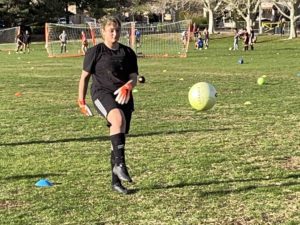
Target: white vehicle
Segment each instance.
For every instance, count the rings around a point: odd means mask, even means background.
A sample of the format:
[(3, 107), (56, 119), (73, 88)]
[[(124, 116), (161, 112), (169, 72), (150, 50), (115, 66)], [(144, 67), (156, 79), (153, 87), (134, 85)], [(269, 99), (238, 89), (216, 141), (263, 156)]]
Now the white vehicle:
[[(60, 24), (67, 24), (67, 21), (65, 17), (60, 17), (62, 18), (59, 18), (57, 23)], [(70, 20), (69, 19), (69, 24), (73, 24), (74, 23)]]
[(84, 23), (89, 23), (87, 24), (91, 23), (96, 24), (97, 22), (98, 21), (94, 18), (90, 17), (85, 17), (84, 19)]

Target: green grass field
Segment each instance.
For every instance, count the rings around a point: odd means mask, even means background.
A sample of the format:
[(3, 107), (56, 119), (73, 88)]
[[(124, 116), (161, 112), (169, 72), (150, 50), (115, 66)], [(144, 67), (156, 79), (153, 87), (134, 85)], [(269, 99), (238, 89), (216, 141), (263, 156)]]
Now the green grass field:
[[(105, 121), (97, 116), (83, 117), (76, 105), (78, 84), (83, 58), (47, 58), (43, 43), (33, 45), (31, 54), (20, 54), (0, 52), (0, 136), (0, 224), (86, 225), (119, 224), (139, 225), (144, 224), (230, 224), (234, 225), (279, 224), (295, 225), (300, 223), (300, 63), (300, 39), (285, 40), (272, 36), (259, 37), (254, 51), (229, 51), (233, 38), (215, 36), (211, 41), (209, 50), (198, 51), (191, 48), (189, 58), (139, 59), (140, 74), (146, 76), (146, 83), (138, 85), (135, 95), (135, 110), (130, 135), (127, 140), (127, 163), (135, 183), (126, 186), (133, 191), (133, 195), (123, 196), (111, 191), (110, 182), (110, 142)], [(194, 111), (188, 103), (188, 91), (193, 84), (200, 81), (212, 82), (218, 92), (217, 103), (213, 109), (203, 112)], [(42, 178), (49, 179), (55, 185), (48, 188), (35, 188), (35, 183)], [(267, 84), (260, 86), (256, 84), (257, 77), (267, 75)], [(241, 56), (245, 64), (237, 64)], [(14, 94), (18, 92), (22, 94), (18, 97)]]

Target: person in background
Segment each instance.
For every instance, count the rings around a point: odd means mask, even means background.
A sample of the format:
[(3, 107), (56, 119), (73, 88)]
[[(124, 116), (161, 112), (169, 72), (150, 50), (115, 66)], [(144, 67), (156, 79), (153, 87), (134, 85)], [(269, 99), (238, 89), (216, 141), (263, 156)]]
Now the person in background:
[(64, 53), (62, 52), (66, 53), (67, 51), (67, 46), (66, 48), (67, 44), (67, 35), (64, 29), (60, 35), (59, 34), (59, 38), (61, 45), (61, 53)]
[(244, 31), (243, 35), (244, 41), (244, 51), (248, 51), (249, 47), (249, 35), (247, 31)]
[(239, 33), (236, 27), (235, 30), (234, 37), (233, 50), (238, 50), (238, 43), (240, 34)]
[(199, 35), (197, 40), (195, 44), (195, 48), (199, 50), (202, 50), (203, 48), (203, 40), (201, 36), (202, 35)]
[(16, 38), (16, 40), (17, 48), (16, 53), (18, 53), (22, 51), (23, 51), (24, 45), (23, 39), (24, 37), (22, 31), (20, 31)]
[(81, 45), (82, 43), (81, 50), (84, 55), (85, 55), (86, 52), (88, 47), (88, 43), (85, 32), (83, 30), (81, 33)]
[(29, 30), (26, 30), (24, 36), (23, 35), (24, 49), (24, 54), (26, 51), (26, 49), (29, 54), (30, 50), (31, 37), (28, 31)]
[(205, 28), (203, 32), (204, 37), (204, 41), (205, 49), (207, 49), (209, 45), (209, 33), (207, 28)]

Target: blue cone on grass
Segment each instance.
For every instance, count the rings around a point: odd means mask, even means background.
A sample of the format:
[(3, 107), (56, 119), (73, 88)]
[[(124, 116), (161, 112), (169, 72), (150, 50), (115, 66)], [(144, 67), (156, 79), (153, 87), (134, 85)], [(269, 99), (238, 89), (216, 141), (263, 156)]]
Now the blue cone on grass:
[(40, 187), (48, 187), (53, 186), (53, 182), (52, 184), (49, 180), (45, 179), (40, 179), (39, 181), (35, 183), (35, 186)]

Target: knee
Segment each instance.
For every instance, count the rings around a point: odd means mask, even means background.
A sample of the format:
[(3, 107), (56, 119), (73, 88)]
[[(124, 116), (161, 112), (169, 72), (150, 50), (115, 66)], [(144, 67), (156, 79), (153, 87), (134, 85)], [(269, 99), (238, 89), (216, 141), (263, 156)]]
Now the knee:
[(107, 119), (110, 123), (112, 127), (123, 127), (125, 124), (125, 118), (121, 110), (117, 109), (114, 109), (110, 111), (107, 117)]

